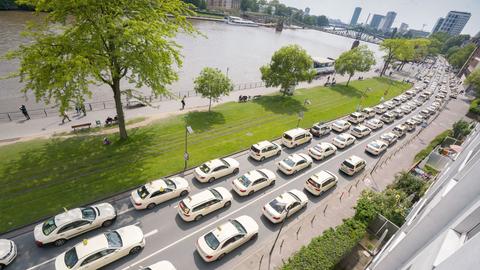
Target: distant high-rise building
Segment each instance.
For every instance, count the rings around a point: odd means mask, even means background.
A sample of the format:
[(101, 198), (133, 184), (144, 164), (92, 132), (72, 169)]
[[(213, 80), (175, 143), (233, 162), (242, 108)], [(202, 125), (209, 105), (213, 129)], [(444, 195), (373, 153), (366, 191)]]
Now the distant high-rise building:
[(409, 25), (405, 23), (401, 23), (400, 28), (399, 26), (398, 32), (402, 34), (407, 32)]
[(432, 33), (438, 32), (444, 21), (444, 18), (442, 17), (440, 17), (435, 24), (432, 30)]
[(306, 7), (304, 13), (306, 15), (310, 15), (310, 10), (312, 10), (308, 7)]
[(440, 18), (435, 25), (434, 29), (432, 31), (433, 33), (438, 32), (445, 32), (451, 35), (459, 35), (470, 18), (471, 17), (471, 13), (466, 12), (450, 11), (445, 18)]
[(353, 14), (350, 24), (351, 25), (356, 25), (362, 9), (361, 7), (356, 7)]
[(383, 21), (384, 22), (380, 24), (380, 30), (385, 31), (383, 32), (388, 32), (391, 28), (393, 24), (397, 14), (396, 12), (391, 11), (387, 13)]
[(371, 21), (370, 22), (370, 27), (374, 29), (378, 29), (382, 20), (384, 17), (383, 15), (375, 14), (374, 14)]

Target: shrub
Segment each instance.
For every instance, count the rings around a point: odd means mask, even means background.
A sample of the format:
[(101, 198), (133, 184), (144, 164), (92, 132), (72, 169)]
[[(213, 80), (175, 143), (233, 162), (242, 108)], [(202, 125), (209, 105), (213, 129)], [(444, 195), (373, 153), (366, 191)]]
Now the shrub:
[(415, 193), (415, 196), (412, 202), (413, 203), (419, 200), (424, 194), (428, 186), (427, 182), (407, 172), (402, 172), (396, 176), (395, 182), (389, 187), (391, 188), (402, 191), (408, 196)]
[(417, 162), (424, 159), (425, 158), (431, 153), (433, 149), (441, 143), (447, 137), (451, 135), (452, 131), (453, 130), (446, 130), (435, 137), (426, 148), (422, 150), (418, 153), (417, 154), (414, 159), (414, 162)]
[(365, 223), (360, 222), (352, 218), (345, 220), (343, 224), (339, 225), (335, 229), (331, 228), (327, 230), (320, 236), (313, 239), (307, 246), (303, 246), (299, 251), (289, 258), (287, 263), (282, 266), (282, 270), (295, 270), (299, 269), (308, 270), (331, 269), (346, 255), (350, 252), (350, 251), (364, 236), (366, 232), (366, 227)]
[(453, 137), (459, 140), (461, 140), (464, 138), (470, 133), (471, 129), (470, 125), (468, 122), (463, 120), (459, 120), (453, 124)]
[(472, 101), (470, 105), (469, 112), (476, 115), (480, 115), (480, 99), (478, 98)]

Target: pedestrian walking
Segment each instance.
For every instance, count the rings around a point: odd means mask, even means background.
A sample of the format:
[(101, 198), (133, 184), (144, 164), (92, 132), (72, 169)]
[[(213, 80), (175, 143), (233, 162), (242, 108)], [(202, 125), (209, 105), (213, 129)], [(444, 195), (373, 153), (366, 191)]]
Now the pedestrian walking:
[(186, 96), (184, 96), (181, 101), (182, 106), (181, 110), (184, 110), (186, 104), (185, 101)]
[(25, 105), (22, 104), (19, 109), (20, 109), (20, 110), (23, 114), (25, 116), (26, 120), (30, 120), (30, 117), (26, 108)]
[(86, 109), (84, 104), (82, 103), (81, 107), (80, 108), (80, 109), (83, 113), (84, 116), (86, 116)]
[(65, 120), (69, 120), (67, 121), (71, 122), (71, 120), (65, 112), (61, 112), (61, 116), (63, 117), (62, 120), (62, 124), (66, 123), (65, 122)]
[(81, 111), (80, 107), (81, 109), (80, 105), (76, 104), (75, 107), (75, 109), (78, 116), (80, 113), (80, 109)]
[(327, 79), (327, 83), (331, 82), (330, 81), (330, 76), (328, 76)]

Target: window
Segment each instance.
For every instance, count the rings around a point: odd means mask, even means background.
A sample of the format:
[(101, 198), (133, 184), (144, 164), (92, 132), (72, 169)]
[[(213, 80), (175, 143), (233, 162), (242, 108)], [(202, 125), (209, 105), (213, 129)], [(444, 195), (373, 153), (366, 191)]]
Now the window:
[(78, 261), (78, 258), (77, 253), (75, 247), (73, 247), (65, 253), (64, 260), (65, 265), (69, 268), (73, 268)]
[(98, 252), (88, 257), (82, 262), (81, 266), (83, 266), (90, 263), (95, 261), (99, 259), (103, 256), (101, 252)]
[(55, 218), (53, 217), (44, 222), (42, 227), (42, 231), (44, 235), (48, 235), (52, 233), (57, 227), (55, 223)]
[(89, 207), (81, 209), (82, 214), (82, 218), (88, 220), (92, 221), (95, 220), (96, 216), (96, 212), (92, 207)]
[(305, 138), (305, 134), (303, 134), (298, 136), (294, 139), (296, 140), (300, 140), (304, 138)]
[(195, 212), (202, 210), (206, 207), (210, 205), (210, 200), (209, 202), (203, 203), (195, 207), (194, 207), (192, 211)]
[(472, 238), (478, 233), (480, 232), (480, 223), (477, 223), (471, 230), (466, 233), (466, 241), (467, 241)]
[(111, 248), (119, 248), (123, 246), (122, 240), (119, 234), (115, 231), (110, 231), (112, 232), (106, 232), (105, 234), (106, 240), (107, 238), (108, 246)]
[(262, 183), (266, 181), (266, 179), (264, 178), (259, 178), (261, 179), (257, 179), (253, 184), (253, 185), (257, 185)]
[(71, 230), (75, 228), (75, 222), (73, 223), (69, 223), (71, 224), (66, 225), (58, 230), (58, 234), (64, 233)]
[(222, 249), (233, 243), (237, 240), (236, 237), (233, 237), (225, 241), (223, 245), (222, 244)]

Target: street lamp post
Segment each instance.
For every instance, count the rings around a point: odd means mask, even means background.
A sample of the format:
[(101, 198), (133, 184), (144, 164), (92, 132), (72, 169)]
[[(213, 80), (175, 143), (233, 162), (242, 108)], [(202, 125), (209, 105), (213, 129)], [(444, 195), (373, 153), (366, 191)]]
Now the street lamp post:
[(185, 128), (185, 139), (184, 156), (184, 172), (186, 171), (188, 164), (189, 157), (187, 143), (188, 145), (188, 134), (192, 134), (194, 132), (192, 128), (191, 127), (186, 125)]
[(361, 99), (360, 97), (359, 103), (357, 107), (357, 111), (360, 111), (362, 108), (362, 103), (365, 96), (367, 92), (371, 91), (372, 89), (369, 87), (367, 87), (362, 94)]
[(274, 249), (279, 237), (284, 226), (285, 222), (288, 217), (290, 209), (288, 207), (287, 209), (286, 215), (285, 217), (281, 224), (280, 228), (275, 239), (271, 249), (270, 248), (269, 255), (268, 268), (266, 269), (270, 270), (271, 259), (271, 255), (272, 255)]

